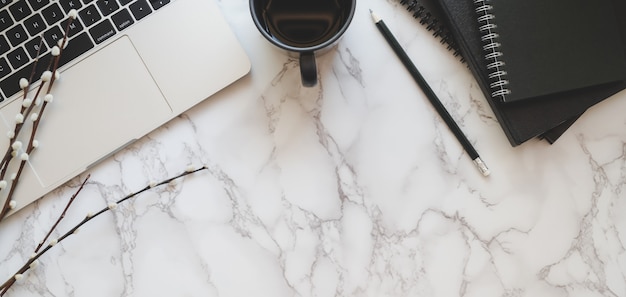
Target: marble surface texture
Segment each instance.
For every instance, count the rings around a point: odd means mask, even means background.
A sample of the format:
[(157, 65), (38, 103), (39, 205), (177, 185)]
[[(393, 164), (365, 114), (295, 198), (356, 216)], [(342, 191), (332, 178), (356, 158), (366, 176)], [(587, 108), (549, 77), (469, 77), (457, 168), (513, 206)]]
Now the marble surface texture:
[[(140, 188), (184, 171), (189, 165), (209, 168), (170, 185), (153, 189), (88, 223), (75, 235), (50, 249), (31, 270), (8, 292), (8, 296), (426, 296), (534, 297), (539, 296), (626, 296), (626, 93), (622, 92), (590, 109), (553, 146), (537, 139), (511, 148), (469, 70), (394, 0), (360, 0), (351, 26), (337, 45), (319, 58), (320, 83), (314, 88), (301, 88), (297, 61), (263, 40), (250, 19), (247, 0), (220, 0), (219, 5), (252, 60), (251, 74), (90, 170), (90, 180), (60, 226), (56, 236), (72, 227), (86, 215)], [(0, 224), (0, 276), (2, 282), (26, 261), (86, 173)], [(370, 8), (383, 18), (493, 172), (487, 179), (481, 175), (385, 42), (369, 17)]]

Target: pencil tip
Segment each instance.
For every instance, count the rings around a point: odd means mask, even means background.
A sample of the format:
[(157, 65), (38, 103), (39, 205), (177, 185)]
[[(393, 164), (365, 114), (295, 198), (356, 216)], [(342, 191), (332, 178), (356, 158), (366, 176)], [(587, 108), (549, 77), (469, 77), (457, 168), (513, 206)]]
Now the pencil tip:
[(369, 9), (371, 16), (374, 22), (377, 23), (381, 21), (380, 17), (379, 17), (374, 13), (372, 9)]

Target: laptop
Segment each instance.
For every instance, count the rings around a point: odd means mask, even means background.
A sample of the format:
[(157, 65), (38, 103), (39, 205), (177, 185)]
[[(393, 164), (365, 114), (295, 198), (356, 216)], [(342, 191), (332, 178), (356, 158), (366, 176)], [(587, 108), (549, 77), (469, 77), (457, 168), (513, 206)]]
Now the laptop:
[[(19, 78), (28, 77), (33, 68), (32, 63), (38, 52), (40, 57), (36, 72), (38, 78), (50, 56), (50, 50), (64, 35), (69, 11), (74, 8), (79, 15), (69, 28), (69, 41), (61, 56), (60, 75), (51, 92), (53, 99), (46, 109), (36, 137), (39, 145), (29, 157), (16, 190), (14, 212), (33, 202), (129, 144), (145, 135), (249, 73), (250, 65), (248, 57), (225, 20), (215, 0), (0, 0), (0, 100), (0, 155), (14, 141), (4, 136), (14, 127), (16, 115), (22, 103), (22, 93), (19, 89)], [(8, 190), (0, 191), (0, 203), (4, 203)], [(9, 168), (6, 181), (17, 169)], [(32, 84), (30, 96), (35, 94), (37, 84)], [(31, 133), (22, 133), (24, 138)]]

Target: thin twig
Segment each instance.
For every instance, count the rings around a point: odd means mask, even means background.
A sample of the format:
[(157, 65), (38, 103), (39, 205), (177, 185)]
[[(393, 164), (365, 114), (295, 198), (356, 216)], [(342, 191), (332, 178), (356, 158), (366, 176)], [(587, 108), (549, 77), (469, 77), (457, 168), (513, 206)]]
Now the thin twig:
[(169, 178), (157, 183), (151, 184), (141, 189), (122, 198), (93, 214), (86, 215), (85, 218), (72, 228), (57, 239), (50, 242), (47, 246), (36, 253), (4, 283), (0, 287), (0, 296), (3, 296), (16, 281), (17, 279), (21, 278), (24, 273), (30, 269), (33, 264), (43, 255), (54, 246), (74, 234), (76, 234), (79, 229), (88, 222), (108, 211), (115, 209), (120, 204), (135, 197), (140, 194), (151, 189), (167, 184), (175, 180), (200, 171), (209, 169), (205, 166), (195, 169), (189, 169), (173, 177)]
[(61, 221), (62, 221), (66, 214), (69, 208), (83, 188), (90, 177), (90, 175), (88, 175), (77, 190), (71, 197), (60, 215), (49, 231), (41, 241), (37, 247), (34, 252), (37, 253), (45, 243)]
[[(53, 225), (37, 247), (34, 252), (35, 253), (39, 252), (39, 251), (49, 237), (57, 227), (61, 220), (64, 218), (67, 211), (77, 196), (82, 190), (87, 181), (91, 177), (88, 175), (81, 185), (71, 197), (63, 211), (57, 220)], [(12, 285), (17, 281), (17, 277), (13, 277), (5, 282), (5, 287), (1, 289), (0, 296), (3, 296)], [(28, 264), (31, 269), (33, 264), (36, 260)]]

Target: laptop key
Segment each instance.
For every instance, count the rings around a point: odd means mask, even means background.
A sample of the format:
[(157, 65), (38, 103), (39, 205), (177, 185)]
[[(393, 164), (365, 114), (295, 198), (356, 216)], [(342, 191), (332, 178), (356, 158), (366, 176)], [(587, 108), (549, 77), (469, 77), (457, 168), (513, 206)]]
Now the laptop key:
[(129, 5), (129, 7), (136, 20), (140, 20), (152, 12), (146, 0), (138, 0)]
[(111, 18), (113, 21), (118, 31), (121, 31), (133, 24), (133, 20), (130, 14), (127, 9), (124, 9), (114, 14)]
[(113, 36), (116, 32), (111, 23), (108, 19), (105, 19), (105, 20), (99, 23), (93, 27), (89, 29), (89, 32), (96, 44), (100, 44), (101, 43), (107, 39)]
[(15, 20), (15, 21), (19, 21), (30, 15), (31, 11), (27, 4), (25, 0), (20, 0), (10, 6), (9, 5), (9, 9)]
[(2, 78), (6, 76), (11, 72), (11, 68), (10, 68), (8, 63), (5, 58), (0, 57), (0, 78)]
[(96, 3), (103, 15), (106, 16), (118, 10), (119, 6), (116, 1), (112, 0), (98, 0)]
[(170, 2), (169, 0), (150, 0), (152, 6), (154, 10), (157, 10), (164, 6)]
[(52, 25), (56, 23), (62, 19), (63, 18), (63, 14), (60, 8), (57, 3), (53, 2), (50, 6), (46, 7), (42, 12), (42, 14), (48, 25)]
[(26, 64), (29, 60), (28, 56), (25, 51), (22, 47), (19, 47), (14, 50), (8, 53), (7, 57), (11, 65), (14, 69), (16, 69)]
[(30, 36), (34, 36), (38, 34), (43, 31), (46, 27), (46, 25), (40, 14), (37, 13), (25, 20), (24, 23), (28, 32)]
[(25, 45), (26, 50), (31, 58), (34, 59), (38, 56), (40, 56), (48, 50), (46, 49), (48, 49), (46, 45), (43, 41), (41, 37), (38, 36), (28, 41)]
[(57, 43), (59, 39), (63, 38), (63, 31), (58, 27), (60, 26), (54, 26), (47, 30), (43, 35), (45, 40), (50, 48), (54, 47)]
[(101, 14), (97, 11), (96, 6), (92, 4), (88, 6), (79, 11), (79, 14), (80, 18), (85, 26), (88, 27), (94, 24), (101, 19)]
[(18, 24), (12, 28), (7, 31), (6, 34), (10, 42), (13, 46), (16, 46), (27, 40), (28, 38), (27, 34), (25, 30), (21, 24)]
[[(83, 27), (79, 19), (77, 18), (72, 21), (69, 27), (69, 29), (68, 36), (71, 37), (81, 32), (82, 32)], [(64, 29), (67, 25), (67, 22), (64, 23)]]
[(10, 27), (14, 23), (7, 10), (3, 10), (1, 11), (0, 12), (0, 31), (3, 31)]

